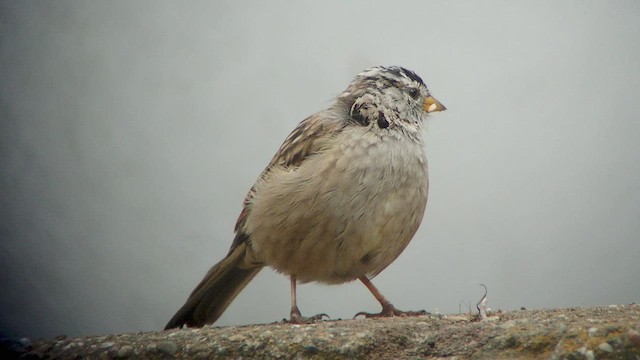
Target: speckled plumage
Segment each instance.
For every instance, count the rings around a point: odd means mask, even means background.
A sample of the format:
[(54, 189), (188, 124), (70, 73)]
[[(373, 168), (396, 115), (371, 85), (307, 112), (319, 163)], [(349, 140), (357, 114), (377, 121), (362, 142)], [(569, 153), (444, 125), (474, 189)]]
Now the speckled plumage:
[(236, 236), (227, 257), (213, 267), (166, 328), (184, 325), (198, 326), (214, 322), (238, 293), (264, 265), (292, 277), (293, 294), (292, 319), (294, 315), (296, 279), (302, 282), (344, 283), (360, 278), (369, 287), (366, 282), (385, 268), (402, 252), (420, 226), (426, 205), (428, 188), (427, 164), (421, 129), (428, 112), (445, 110), (444, 106), (431, 97), (421, 78), (411, 71), (400, 67), (374, 67), (359, 74), (329, 109), (321, 111), (302, 121), (287, 138), (247, 195), (235, 228)]

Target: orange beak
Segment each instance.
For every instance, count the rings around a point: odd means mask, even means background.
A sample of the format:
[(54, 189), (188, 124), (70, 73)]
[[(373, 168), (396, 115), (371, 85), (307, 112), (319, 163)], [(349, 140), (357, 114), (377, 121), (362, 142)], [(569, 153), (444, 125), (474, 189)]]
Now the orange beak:
[(432, 96), (428, 96), (425, 100), (424, 103), (423, 108), (427, 113), (446, 110), (446, 107)]

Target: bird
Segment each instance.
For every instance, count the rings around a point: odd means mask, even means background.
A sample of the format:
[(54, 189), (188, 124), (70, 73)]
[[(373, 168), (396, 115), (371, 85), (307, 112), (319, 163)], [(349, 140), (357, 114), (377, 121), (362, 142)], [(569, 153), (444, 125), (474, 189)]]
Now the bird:
[(298, 283), (316, 282), (327, 284), (341, 284), (357, 280), (363, 283), (383, 307), (380, 313), (357, 313), (368, 318), (417, 315), (424, 312), (400, 311), (372, 284), (371, 279), (381, 272), (401, 254), (415, 234), (422, 221), (426, 206), (429, 185), (426, 154), (422, 130), (430, 113), (447, 110), (445, 106), (433, 97), (422, 79), (413, 71), (400, 66), (375, 66), (360, 72), (327, 109), (319, 111), (300, 122), (286, 139), (245, 197), (240, 214), (235, 225), (235, 236), (226, 256), (209, 270), (164, 328), (201, 327), (215, 322), (247, 284), (266, 266), (289, 277), (291, 292), (290, 323), (302, 323), (321, 319), (325, 314), (304, 318), (297, 305), (296, 288)]

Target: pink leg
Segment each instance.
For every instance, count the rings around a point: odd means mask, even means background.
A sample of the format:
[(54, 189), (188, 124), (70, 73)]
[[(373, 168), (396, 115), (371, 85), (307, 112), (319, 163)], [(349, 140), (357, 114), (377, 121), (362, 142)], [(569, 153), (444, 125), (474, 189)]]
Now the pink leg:
[(396, 309), (380, 292), (366, 276), (362, 276), (358, 278), (371, 292), (376, 299), (378, 300), (382, 307), (382, 312), (373, 314), (365, 312), (360, 312), (355, 315), (354, 318), (361, 315), (365, 316), (367, 318), (387, 317), (402, 316), (414, 316), (425, 315), (426, 311), (423, 310), (419, 311), (401, 311)]

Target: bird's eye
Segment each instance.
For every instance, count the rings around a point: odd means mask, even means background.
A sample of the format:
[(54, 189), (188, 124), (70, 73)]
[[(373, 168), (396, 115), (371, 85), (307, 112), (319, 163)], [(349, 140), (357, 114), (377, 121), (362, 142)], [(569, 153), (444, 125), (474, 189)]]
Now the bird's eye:
[(410, 88), (408, 91), (409, 95), (415, 100), (419, 99), (420, 93), (419, 89), (415, 88)]

